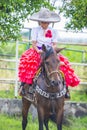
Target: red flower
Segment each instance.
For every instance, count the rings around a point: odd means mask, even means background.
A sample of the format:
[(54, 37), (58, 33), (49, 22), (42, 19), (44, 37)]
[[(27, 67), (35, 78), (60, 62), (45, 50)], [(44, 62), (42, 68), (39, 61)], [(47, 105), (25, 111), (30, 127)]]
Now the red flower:
[(46, 35), (45, 33), (45, 37), (51, 38), (52, 37), (52, 33), (51, 30), (47, 30)]

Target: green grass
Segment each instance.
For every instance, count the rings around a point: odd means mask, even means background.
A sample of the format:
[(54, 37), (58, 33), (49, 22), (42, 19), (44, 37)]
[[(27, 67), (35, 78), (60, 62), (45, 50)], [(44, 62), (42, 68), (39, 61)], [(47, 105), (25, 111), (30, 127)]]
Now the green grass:
[(14, 94), (13, 90), (0, 90), (0, 98), (14, 98)]
[(69, 129), (68, 127), (66, 130), (86, 130), (87, 128), (87, 115), (86, 117), (76, 118), (72, 118), (72, 117), (69, 119), (70, 123)]
[[(14, 99), (15, 97), (15, 89), (16, 88), (12, 87), (8, 90), (0, 90), (0, 98), (9, 98)], [(17, 98), (21, 98), (18, 94)]]
[[(21, 124), (21, 122), (22, 118), (20, 117), (11, 116), (5, 115), (0, 114), (0, 130), (21, 130), (22, 129)], [(69, 121), (70, 122), (69, 125), (65, 126), (67, 125), (63, 125), (63, 130), (87, 130), (87, 117), (82, 117), (84, 118), (70, 118)], [(28, 117), (28, 124), (26, 130), (34, 130), (34, 129), (38, 130), (38, 121), (36, 118), (35, 121), (32, 121), (32, 118), (30, 114)], [(49, 130), (56, 130), (56, 126), (53, 122), (49, 122)]]
[(83, 102), (87, 102), (87, 94), (85, 92), (79, 91), (75, 90), (77, 91), (72, 91), (70, 92), (71, 98), (70, 100), (73, 101), (77, 101), (78, 102), (82, 101)]
[[(79, 63), (83, 62), (83, 53), (80, 51), (86, 51), (87, 52), (87, 49), (85, 46), (71, 45), (60, 45), (57, 47), (65, 47), (66, 49), (60, 52), (62, 53), (62, 54), (68, 58), (70, 62), (81, 62)], [(87, 62), (87, 53), (86, 53), (85, 52), (84, 62)], [(71, 51), (74, 50), (76, 51)]]

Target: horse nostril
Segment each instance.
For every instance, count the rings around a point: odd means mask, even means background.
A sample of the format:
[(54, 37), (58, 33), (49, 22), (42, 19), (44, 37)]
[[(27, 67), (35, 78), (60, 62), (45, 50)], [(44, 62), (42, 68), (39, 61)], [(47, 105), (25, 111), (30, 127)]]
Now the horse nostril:
[(56, 81), (52, 81), (53, 85), (55, 82)]
[(58, 86), (58, 82), (55, 82), (55, 86)]
[(52, 86), (57, 86), (58, 84), (58, 82), (54, 81), (51, 82)]
[(52, 86), (54, 86), (54, 82), (56, 81), (52, 81), (50, 82)]

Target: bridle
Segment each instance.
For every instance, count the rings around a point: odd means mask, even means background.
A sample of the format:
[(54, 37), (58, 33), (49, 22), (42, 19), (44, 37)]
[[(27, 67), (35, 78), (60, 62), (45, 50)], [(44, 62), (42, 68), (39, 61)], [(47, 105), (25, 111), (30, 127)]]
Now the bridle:
[[(44, 63), (45, 75), (46, 76), (47, 86), (49, 87), (49, 86), (52, 86), (52, 84), (54, 84), (56, 81), (54, 80), (54, 81), (52, 81), (52, 77), (51, 76), (52, 74), (56, 74), (56, 76), (58, 79), (57, 79), (57, 82), (59, 82), (60, 83), (61, 81), (60, 80), (62, 80), (62, 77), (59, 70), (58, 69), (56, 69), (50, 72), (49, 72), (47, 64), (46, 64), (46, 58), (43, 63)], [(57, 86), (57, 85), (54, 85), (54, 86)], [(58, 66), (57, 67), (58, 68)], [(54, 82), (54, 83), (53, 82)], [(57, 84), (57, 83), (56, 84)]]
[[(57, 90), (56, 93), (52, 91), (53, 92), (47, 91), (39, 86), (39, 84), (36, 84), (36, 89), (37, 93), (38, 93), (46, 98), (55, 99), (59, 98), (65, 95), (66, 92), (65, 83), (63, 85), (64, 79), (63, 81), (63, 77), (59, 69), (58, 68), (57, 64), (56, 62), (56, 66), (53, 66), (54, 70), (49, 69), (48, 67), (51, 67), (47, 65), (49, 65), (49, 60), (47, 59), (51, 57), (48, 56), (52, 56), (50, 55), (55, 53), (53, 53), (47, 52), (49, 53), (45, 52), (44, 50), (43, 60), (41, 61), (43, 61), (41, 65), (41, 73), (39, 74), (41, 74), (44, 81), (43, 83), (47, 86), (45, 87), (49, 87), (49, 90), (54, 90), (52, 89), (54, 88), (51, 87), (57, 87), (55, 88), (57, 89), (54, 89), (55, 90)], [(53, 78), (54, 82), (58, 82), (58, 83), (56, 86), (55, 84), (52, 86), (52, 85), (51, 82), (52, 84), (52, 80)], [(59, 85), (61, 87), (62, 84), (62, 88), (60, 90)], [(48, 71), (51, 70), (50, 72)], [(52, 75), (53, 74), (54, 74), (56, 75)], [(46, 53), (46, 55), (44, 54)], [(53, 77), (55, 76), (55, 78)], [(58, 76), (58, 80), (57, 78)]]
[(49, 77), (54, 73), (58, 73), (59, 75), (59, 71), (57, 70), (51, 72), (49, 73), (48, 71), (48, 77)]

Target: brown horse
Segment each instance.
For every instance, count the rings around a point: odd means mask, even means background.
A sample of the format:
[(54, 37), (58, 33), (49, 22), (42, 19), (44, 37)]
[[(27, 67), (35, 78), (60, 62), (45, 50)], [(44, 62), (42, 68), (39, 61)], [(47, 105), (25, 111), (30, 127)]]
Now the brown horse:
[(30, 107), (31, 104), (34, 103), (36, 106), (38, 115), (39, 129), (39, 130), (43, 130), (43, 125), (45, 125), (46, 129), (47, 130), (49, 130), (48, 125), (48, 123), (50, 119), (54, 121), (57, 125), (57, 130), (62, 130), (63, 110), (64, 112), (64, 96), (66, 91), (62, 74), (60, 73), (58, 65), (59, 65), (59, 62), (57, 54), (60, 50), (58, 49), (57, 48), (55, 52), (52, 47), (45, 48), (47, 47), (43, 46), (42, 48), (44, 53), (42, 55), (42, 59), (41, 70), (39, 74), (35, 77), (34, 82), (34, 88), (35, 102), (31, 102), (24, 97), (22, 99), (23, 106), (22, 109), (22, 118), (23, 116), (22, 125), (22, 130), (25, 130), (27, 123), (27, 119), (28, 111)]

